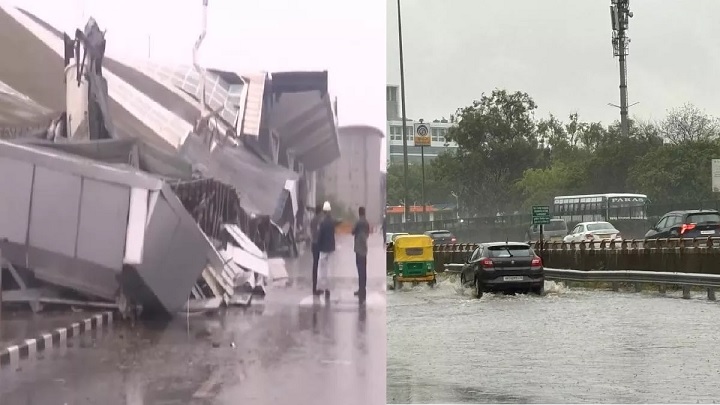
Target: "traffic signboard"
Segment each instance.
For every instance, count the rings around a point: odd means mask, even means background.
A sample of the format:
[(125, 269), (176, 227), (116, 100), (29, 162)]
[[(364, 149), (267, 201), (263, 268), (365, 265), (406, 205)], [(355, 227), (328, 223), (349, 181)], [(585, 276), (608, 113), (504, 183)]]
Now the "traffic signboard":
[(428, 124), (424, 123), (415, 123), (414, 127), (415, 131), (414, 138), (414, 146), (418, 147), (422, 147), (431, 146), (431, 141), (430, 128)]
[(533, 225), (544, 225), (549, 224), (551, 219), (550, 210), (549, 206), (532, 206), (532, 221)]

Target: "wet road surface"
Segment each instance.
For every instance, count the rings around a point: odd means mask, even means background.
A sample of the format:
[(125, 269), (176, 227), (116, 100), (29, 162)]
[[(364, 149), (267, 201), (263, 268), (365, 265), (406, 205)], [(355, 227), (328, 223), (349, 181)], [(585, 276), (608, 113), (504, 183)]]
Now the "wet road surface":
[(717, 320), (720, 316), (720, 303), (707, 301), (700, 291), (690, 300), (680, 299), (680, 291), (663, 297), (655, 293), (629, 293), (564, 288), (561, 284), (546, 282), (547, 295), (541, 297), (530, 295), (507, 296), (486, 294), (481, 300), (471, 298), (471, 291), (460, 289), (455, 275), (440, 282), (435, 291), (423, 286), (388, 292), (387, 403), (712, 403), (720, 400), (720, 327)]
[(22, 362), (20, 370), (0, 370), (0, 402), (4, 405), (27, 404), (146, 404), (333, 403), (373, 405), (385, 403), (386, 330), (383, 253), (381, 235), (372, 238), (368, 272), (370, 289), (365, 307), (361, 307), (353, 295), (356, 280), (351, 238), (339, 237), (338, 266), (332, 274), (334, 278), (333, 299), (329, 306), (314, 302), (310, 296), (309, 258), (304, 256), (287, 267), (293, 282), (290, 287), (272, 287), (263, 302), (255, 301), (249, 309), (231, 308), (217, 315), (195, 315), (163, 325), (124, 326), (117, 324), (110, 330), (89, 335), (69, 341), (69, 347), (44, 354), (39, 359)]

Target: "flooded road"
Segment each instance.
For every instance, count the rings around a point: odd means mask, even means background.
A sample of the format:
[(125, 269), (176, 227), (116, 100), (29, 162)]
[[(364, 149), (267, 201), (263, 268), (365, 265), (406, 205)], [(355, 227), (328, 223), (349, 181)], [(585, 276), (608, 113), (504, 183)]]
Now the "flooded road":
[(423, 286), (388, 292), (388, 324), (387, 399), (388, 403), (651, 403), (712, 403), (720, 400), (720, 326), (720, 303), (704, 300), (699, 292), (693, 300), (681, 300), (679, 292), (662, 297), (655, 293), (618, 293), (566, 288), (552, 282), (546, 282), (546, 296), (520, 295), (516, 296), (486, 295), (480, 300), (471, 298), (471, 290), (462, 290), (454, 276), (441, 282), (435, 291)]
[(309, 258), (304, 256), (289, 265), (288, 271), (292, 279), (291, 287), (270, 287), (266, 298), (246, 309), (231, 308), (218, 315), (196, 315), (164, 325), (124, 326), (117, 323), (111, 330), (69, 341), (68, 347), (43, 354), (39, 359), (22, 362), (20, 370), (0, 370), (0, 402), (4, 405), (27, 404), (227, 404), (250, 403), (336, 403), (372, 405), (385, 403), (386, 332), (384, 267), (375, 263), (383, 263), (382, 236), (373, 236), (371, 256), (368, 261), (369, 289), (367, 304), (362, 308), (353, 295), (356, 285), (352, 239), (345, 237), (339, 239), (338, 266), (332, 273), (334, 286), (333, 301), (329, 306), (312, 301)]

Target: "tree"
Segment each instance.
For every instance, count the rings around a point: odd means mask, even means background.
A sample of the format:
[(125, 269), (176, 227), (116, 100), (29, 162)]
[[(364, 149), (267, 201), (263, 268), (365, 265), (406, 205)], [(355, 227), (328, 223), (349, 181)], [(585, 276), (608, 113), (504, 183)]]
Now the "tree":
[(547, 205), (551, 203), (554, 197), (559, 195), (578, 194), (582, 193), (587, 186), (587, 172), (586, 167), (579, 167), (570, 163), (566, 163), (562, 161), (558, 161), (548, 168), (538, 169), (530, 169), (525, 172), (522, 178), (515, 185), (523, 197), (523, 203), (522, 207), (524, 211), (529, 210), (532, 205)]
[[(425, 164), (425, 192), (426, 202), (430, 204), (447, 203), (452, 199), (449, 186), (442, 181), (438, 180), (437, 171), (428, 159)], [(391, 205), (402, 205), (405, 198), (404, 179), (404, 166), (401, 164), (392, 164), (387, 167), (386, 187), (387, 203)], [(409, 164), (408, 168), (409, 204), (422, 204), (422, 168), (420, 164)]]
[(650, 124), (629, 120), (629, 132), (627, 136), (622, 133), (619, 123), (614, 123), (608, 127), (604, 139), (593, 148), (591, 156), (587, 162), (588, 168), (587, 178), (594, 188), (589, 192), (596, 193), (623, 192), (638, 192), (635, 188), (627, 182), (630, 170), (634, 163), (650, 152), (662, 145), (662, 139), (658, 136), (655, 128)]
[(711, 139), (691, 140), (686, 140), (678, 144), (665, 144), (641, 157), (632, 167), (629, 174), (629, 183), (642, 192), (648, 195), (651, 200), (664, 203), (680, 203), (708, 201), (713, 199), (713, 194), (711, 188), (711, 160), (720, 156), (720, 142), (716, 139)]
[(538, 134), (545, 149), (545, 166), (541, 169), (528, 169), (514, 186), (522, 195), (524, 208), (537, 204), (547, 204), (553, 196), (618, 192), (638, 192), (627, 181), (629, 171), (633, 164), (648, 153), (662, 145), (662, 140), (658, 134), (657, 128), (651, 124), (631, 121), (629, 135), (623, 135), (617, 122), (607, 128), (600, 123), (591, 123), (581, 122), (576, 114), (570, 114), (568, 123), (564, 123), (551, 115), (549, 119), (540, 121), (538, 125)]
[(675, 144), (704, 140), (717, 139), (720, 134), (720, 119), (708, 115), (692, 104), (687, 103), (680, 107), (670, 110), (667, 116), (659, 125), (659, 129), (661, 136), (670, 143)]
[(512, 185), (521, 177), (526, 169), (536, 167), (542, 156), (537, 137), (537, 128), (534, 116), (536, 104), (527, 93), (519, 92), (510, 93), (505, 90), (496, 89), (489, 95), (483, 94), (480, 100), (476, 101), (470, 106), (458, 109), (456, 116), (456, 125), (449, 130), (447, 139), (458, 144), (458, 149), (439, 156), (433, 163), (440, 177), (455, 190), (459, 193), (464, 206), (477, 213), (493, 214), (510, 210), (519, 202), (517, 191)]

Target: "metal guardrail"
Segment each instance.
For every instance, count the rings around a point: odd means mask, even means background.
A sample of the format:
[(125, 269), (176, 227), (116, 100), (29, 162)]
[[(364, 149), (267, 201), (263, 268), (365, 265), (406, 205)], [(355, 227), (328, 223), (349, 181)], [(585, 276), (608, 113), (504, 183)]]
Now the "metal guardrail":
[[(720, 275), (696, 273), (662, 272), (627, 270), (616, 270), (606, 271), (595, 270), (589, 271), (565, 269), (544, 268), (546, 279), (565, 281), (586, 282), (600, 282), (611, 283), (614, 291), (619, 289), (618, 284), (622, 283), (635, 284), (636, 291), (641, 291), (641, 284), (655, 284), (660, 285), (660, 291), (665, 292), (666, 285), (678, 285), (683, 287), (683, 298), (690, 298), (690, 287), (706, 287), (709, 300), (715, 300), (715, 289), (720, 287)], [(445, 264), (445, 271), (451, 273), (459, 273), (464, 264)]]
[[(581, 242), (545, 242), (543, 246), (545, 250), (568, 250), (621, 249), (643, 249), (676, 248), (711, 248), (720, 249), (720, 237), (708, 237), (706, 238), (674, 238), (652, 239), (633, 239), (609, 240), (589, 242), (585, 241)], [(471, 252), (480, 244), (476, 243), (462, 243), (460, 244), (442, 244), (434, 245), (433, 252)], [(530, 241), (529, 243), (533, 248), (537, 249), (541, 246), (539, 241)]]

